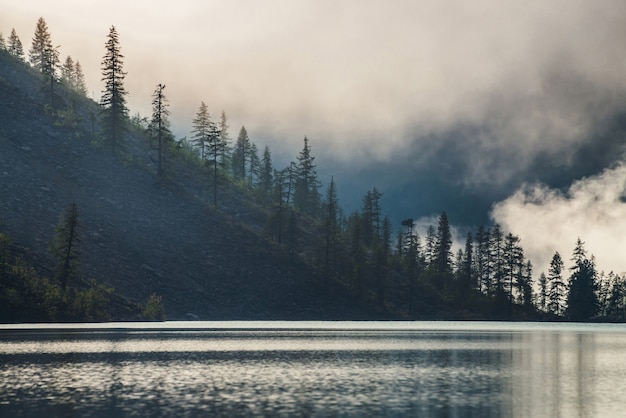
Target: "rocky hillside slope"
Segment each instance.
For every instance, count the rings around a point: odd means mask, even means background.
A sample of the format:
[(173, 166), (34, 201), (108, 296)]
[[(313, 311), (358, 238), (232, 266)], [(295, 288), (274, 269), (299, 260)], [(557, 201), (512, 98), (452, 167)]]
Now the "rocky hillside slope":
[(338, 289), (323, 289), (313, 272), (299, 259), (287, 256), (263, 237), (261, 224), (264, 216), (261, 209), (231, 186), (222, 191), (221, 206), (216, 209), (211, 206), (209, 184), (185, 169), (184, 161), (178, 162), (178, 169), (168, 182), (158, 182), (143, 137), (128, 135), (125, 154), (115, 156), (98, 145), (97, 136), (97, 104), (85, 98), (75, 98), (58, 86), (58, 106), (77, 109), (78, 125), (73, 128), (64, 126), (58, 115), (46, 110), (39, 75), (25, 65), (0, 52), (0, 231), (7, 233), (17, 243), (28, 248), (42, 273), (50, 277), (53, 264), (48, 248), (61, 214), (72, 201), (78, 205), (82, 225), (80, 246), (83, 277), (105, 283), (133, 301), (143, 302), (153, 291), (162, 296), (169, 319), (183, 319), (190, 313), (202, 319), (349, 319), (369, 317), (368, 313)]

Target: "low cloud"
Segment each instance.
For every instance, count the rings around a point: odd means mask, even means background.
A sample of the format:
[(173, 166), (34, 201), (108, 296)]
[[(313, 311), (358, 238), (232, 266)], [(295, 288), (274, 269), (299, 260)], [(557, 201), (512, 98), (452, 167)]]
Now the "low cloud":
[(505, 200), (494, 205), (491, 215), (494, 221), (499, 223), (504, 229), (520, 236), (527, 256), (532, 260), (536, 272), (547, 271), (548, 264), (555, 251), (559, 251), (565, 260), (569, 260), (577, 238), (582, 239), (589, 254), (595, 254), (599, 270), (607, 271), (626, 272), (626, 202), (626, 164), (621, 163), (613, 167), (605, 170), (600, 174), (573, 182), (569, 188), (564, 192), (539, 184), (527, 185)]
[(412, 147), (433, 148), (432, 139), (464, 125), (475, 127), (467, 154), (470, 169), (461, 180), (471, 185), (506, 181), (528, 166), (538, 154), (560, 155), (567, 162), (568, 152), (587, 138), (595, 125), (624, 106), (626, 86), (625, 67), (626, 5), (620, 0), (592, 1), (560, 0), (549, 1), (477, 0), (469, 4), (462, 0), (421, 1), (401, 0), (392, 2), (376, 0), (347, 2), (309, 0), (233, 1), (192, 1), (157, 5), (147, 1), (86, 2), (77, 0), (35, 1), (6, 3), (0, 20), (0, 31), (6, 34), (15, 25), (27, 49), (38, 16), (46, 17), (55, 43), (60, 44), (62, 55), (70, 54), (82, 62), (90, 89), (98, 99), (101, 90), (100, 65), (109, 26), (117, 25), (125, 58), (131, 112), (149, 113), (150, 95), (157, 83), (166, 83), (174, 127), (179, 135), (187, 135), (198, 104), (204, 100), (215, 116), (223, 110), (230, 116), (234, 136), (243, 123), (253, 139), (297, 151), (305, 134), (317, 145), (318, 154), (331, 155), (344, 163), (393, 159), (395, 150)]

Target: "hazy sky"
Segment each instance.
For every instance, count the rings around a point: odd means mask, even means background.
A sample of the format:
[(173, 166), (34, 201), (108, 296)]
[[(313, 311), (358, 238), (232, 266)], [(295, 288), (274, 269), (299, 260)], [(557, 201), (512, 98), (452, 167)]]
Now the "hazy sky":
[[(0, 0), (0, 31), (7, 37), (13, 26), (28, 50), (38, 16), (44, 17), (63, 58), (68, 54), (82, 63), (90, 92), (98, 99), (101, 93), (100, 64), (109, 27), (116, 25), (125, 59), (131, 113), (149, 114), (150, 95), (158, 83), (164, 83), (170, 100), (173, 125), (178, 136), (189, 135), (190, 122), (203, 99), (216, 119), (223, 109), (231, 121), (231, 136), (235, 138), (242, 123), (260, 148), (269, 143), (276, 153), (295, 156), (307, 134), (319, 161), (332, 153), (336, 162), (361, 166), (373, 161), (387, 161), (405, 150), (416, 156), (410, 163), (418, 166), (428, 160), (438, 143), (433, 138), (464, 126), (474, 127), (462, 154), (465, 168), (456, 181), (471, 187), (495, 185), (514, 179), (542, 154), (567, 165), (578, 145), (617, 110), (626, 108), (626, 1), (529, 0), (435, 0), (429, 1), (305, 0), (153, 1), (92, 0)], [(497, 219), (507, 220), (506, 209), (537, 212), (520, 201), (520, 194), (498, 207)], [(560, 197), (559, 204), (567, 204), (568, 197)], [(610, 267), (626, 271), (626, 265)]]

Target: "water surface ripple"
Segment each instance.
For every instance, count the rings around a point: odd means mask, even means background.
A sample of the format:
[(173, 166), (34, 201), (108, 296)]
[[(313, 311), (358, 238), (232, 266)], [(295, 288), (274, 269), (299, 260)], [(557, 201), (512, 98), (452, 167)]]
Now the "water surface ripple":
[(455, 322), (168, 322), (150, 323), (0, 325), (0, 416), (26, 417), (123, 416), (407, 416), (462, 417), (617, 417), (626, 409), (626, 327), (619, 325), (546, 324)]

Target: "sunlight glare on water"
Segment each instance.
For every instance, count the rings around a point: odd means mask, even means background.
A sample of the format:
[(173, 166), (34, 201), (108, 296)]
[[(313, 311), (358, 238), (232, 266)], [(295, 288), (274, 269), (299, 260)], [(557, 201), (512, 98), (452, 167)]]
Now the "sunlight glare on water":
[(379, 323), (357, 322), (199, 322), (191, 323), (68, 325), (0, 325), (0, 416), (208, 416), (328, 416), (431, 416), (488, 417), (619, 416), (626, 404), (621, 395), (626, 385), (626, 333), (623, 326), (490, 323), (400, 322)]

